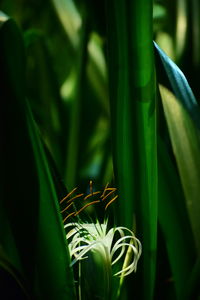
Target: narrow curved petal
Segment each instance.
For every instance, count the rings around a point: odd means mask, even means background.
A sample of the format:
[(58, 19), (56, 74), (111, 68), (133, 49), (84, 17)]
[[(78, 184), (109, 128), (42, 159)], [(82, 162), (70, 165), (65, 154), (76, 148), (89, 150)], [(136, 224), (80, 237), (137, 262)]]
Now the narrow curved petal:
[(116, 248), (116, 250), (121, 247), (125, 246), (129, 248), (129, 247), (131, 248), (133, 252), (133, 256), (134, 258), (131, 264), (130, 264), (126, 267), (120, 271), (114, 274), (114, 276), (118, 276), (122, 274), (123, 276), (127, 276), (128, 275), (134, 271), (136, 271), (138, 259), (139, 259), (137, 250), (136, 249), (133, 245), (126, 243), (123, 243), (119, 244)]
[[(133, 232), (127, 228), (123, 227), (119, 227), (113, 228), (107, 231), (107, 223), (101, 224), (97, 222), (96, 224), (86, 223), (82, 224), (76, 223), (70, 223), (64, 226), (67, 228), (73, 227), (66, 235), (69, 245), (70, 254), (73, 259), (70, 265), (73, 266), (77, 261), (82, 260), (88, 257), (84, 255), (90, 251), (94, 251), (98, 253), (104, 257), (105, 264), (113, 265), (122, 259), (122, 266), (128, 254), (130, 248), (132, 252), (132, 257), (130, 254), (131, 261), (129, 265), (125, 267), (113, 275), (118, 276), (125, 276), (129, 275), (132, 271), (136, 271), (137, 263), (139, 258), (141, 254), (141, 245), (139, 241), (135, 236)], [(119, 237), (113, 246), (113, 240), (116, 236), (117, 233)], [(115, 254), (116, 258), (112, 261)]]

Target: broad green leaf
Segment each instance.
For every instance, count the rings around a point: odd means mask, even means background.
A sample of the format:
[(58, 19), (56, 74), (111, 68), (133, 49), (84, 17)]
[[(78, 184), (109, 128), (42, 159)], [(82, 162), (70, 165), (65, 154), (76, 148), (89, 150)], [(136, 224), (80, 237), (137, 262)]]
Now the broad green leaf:
[(0, 218), (0, 243), (3, 250), (10, 262), (27, 282), (28, 288), (32, 296), (38, 299), (74, 299), (74, 292), (72, 271), (69, 266), (69, 259), (64, 230), (62, 223), (57, 196), (43, 147), (40, 138), (40, 136), (25, 98), (25, 73), (24, 50), (22, 37), (14, 21), (4, 17), (0, 25), (0, 61), (1, 65), (0, 80), (0, 86), (2, 106), (2, 114), (3, 118), (1, 127), (2, 133), (2, 145), (0, 154), (2, 178), (1, 185)]
[(199, 130), (185, 109), (169, 90), (168, 90), (162, 86), (160, 88), (163, 105), (171, 139), (173, 149), (179, 171), (180, 176), (185, 196), (192, 227), (194, 234), (196, 242), (196, 246), (199, 253), (200, 249), (200, 244), (199, 240), (200, 232), (200, 218), (199, 220), (200, 210), (199, 200), (200, 190), (199, 182), (200, 174), (200, 160), (199, 153), (200, 149)]
[(195, 260), (195, 248), (194, 239), (186, 206), (184, 202), (184, 196), (179, 177), (167, 151), (166, 146), (160, 137), (158, 140), (158, 195), (159, 206), (158, 215), (159, 221), (166, 245), (168, 257), (170, 265), (176, 293), (178, 299), (182, 300), (182, 292), (185, 285), (186, 285), (191, 273)]

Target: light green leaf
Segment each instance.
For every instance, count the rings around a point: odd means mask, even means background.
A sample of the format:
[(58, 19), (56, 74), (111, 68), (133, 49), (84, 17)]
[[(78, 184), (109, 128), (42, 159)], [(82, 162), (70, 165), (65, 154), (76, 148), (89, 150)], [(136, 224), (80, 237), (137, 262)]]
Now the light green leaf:
[(200, 187), (199, 183), (200, 173), (200, 158), (199, 154), (200, 150), (199, 129), (195, 125), (193, 121), (190, 117), (188, 113), (170, 91), (162, 86), (160, 88), (163, 105), (168, 126), (171, 139), (172, 145), (178, 168), (184, 192), (185, 196), (192, 227), (195, 236), (196, 246), (199, 253), (200, 249), (200, 242), (199, 238), (200, 234), (200, 221), (199, 217), (200, 213), (199, 197), (200, 193)]

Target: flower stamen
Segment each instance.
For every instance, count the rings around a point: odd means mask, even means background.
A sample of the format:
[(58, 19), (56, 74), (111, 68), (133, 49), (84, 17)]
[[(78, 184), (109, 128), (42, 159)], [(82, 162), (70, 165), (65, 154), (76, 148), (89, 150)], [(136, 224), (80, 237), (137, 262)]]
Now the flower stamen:
[(78, 187), (75, 188), (63, 198), (60, 202), (61, 205), (66, 199), (67, 199), (76, 191)]
[(72, 206), (73, 202), (71, 202), (68, 206), (61, 211), (61, 213), (65, 212), (67, 210)]
[(94, 201), (93, 201), (89, 203), (88, 203), (81, 208), (78, 212), (76, 212), (74, 216), (76, 216), (87, 207), (96, 203), (100, 202), (100, 200), (96, 200)]
[(107, 183), (102, 194), (101, 198), (103, 198), (105, 194), (108, 187), (109, 183)]
[(74, 213), (76, 212), (73, 212), (69, 214), (63, 219), (63, 223), (65, 223), (66, 220), (70, 217), (76, 214)]
[(69, 203), (73, 201), (78, 198), (82, 197), (84, 194), (82, 193), (80, 194), (78, 194), (72, 198), (67, 201), (67, 203)]
[(109, 201), (105, 207), (105, 210), (107, 210), (108, 206), (115, 201), (118, 197), (118, 195), (117, 195)]
[(91, 179), (89, 184), (90, 186), (90, 193), (93, 194), (93, 183)]
[(102, 198), (102, 201), (106, 200), (108, 197), (116, 191), (116, 188), (108, 188), (106, 189), (111, 191), (110, 192)]
[[(69, 214), (67, 216), (63, 216), (64, 221), (66, 221), (69, 217), (73, 216), (75, 217), (85, 209), (89, 206), (100, 202), (104, 203), (107, 199), (108, 204), (105, 204), (104, 209), (107, 210), (108, 206), (114, 202), (117, 198), (119, 196), (116, 196), (111, 199), (113, 193), (117, 190), (116, 188), (108, 187), (109, 183), (107, 183), (103, 191), (104, 192), (98, 191), (94, 192), (92, 179), (91, 181), (90, 179), (89, 186), (89, 191), (90, 193), (86, 195), (83, 193), (72, 195), (77, 191), (77, 187), (75, 188), (64, 197), (60, 202), (61, 205), (65, 200), (67, 204), (66, 208), (65, 206), (61, 208), (61, 212), (62, 214), (69, 210)], [(81, 202), (78, 203), (80, 203), (82, 207), (77, 211), (76, 206), (71, 206), (73, 205), (75, 200), (81, 200), (85, 201), (89, 200), (90, 202), (91, 203), (87, 203), (83, 207)], [(99, 195), (99, 199), (95, 200), (95, 196)], [(70, 213), (69, 209), (72, 208), (73, 212)]]
[(85, 196), (83, 200), (86, 200), (95, 195), (97, 195), (101, 193), (100, 191), (96, 191), (98, 192), (94, 192), (89, 194)]

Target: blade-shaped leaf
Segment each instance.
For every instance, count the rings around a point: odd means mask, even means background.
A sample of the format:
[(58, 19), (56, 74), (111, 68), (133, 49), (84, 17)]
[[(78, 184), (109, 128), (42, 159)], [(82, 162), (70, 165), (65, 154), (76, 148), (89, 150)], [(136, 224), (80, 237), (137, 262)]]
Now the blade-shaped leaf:
[(178, 102), (179, 100), (189, 113), (191, 117), (194, 121), (196, 126), (200, 129), (200, 109), (195, 98), (191, 89), (184, 75), (180, 69), (178, 67), (161, 49), (154, 41), (155, 55), (156, 53), (157, 63), (158, 79), (163, 85), (163, 78), (164, 80), (164, 85), (168, 84), (167, 85), (168, 88), (173, 91), (173, 93), (176, 95)]
[(188, 113), (170, 91), (163, 87), (161, 87), (161, 95), (163, 103), (166, 118), (172, 143), (172, 145), (176, 160), (184, 192), (186, 199), (187, 206), (190, 217), (191, 223), (195, 237), (197, 250), (200, 251), (200, 244), (199, 240), (200, 232), (200, 218), (199, 220), (200, 210), (199, 200), (200, 190), (199, 182), (200, 174), (200, 158), (199, 154), (200, 150), (199, 129), (196, 128)]
[(191, 271), (195, 261), (195, 256), (194, 241), (186, 206), (184, 202), (184, 196), (180, 181), (167, 151), (165, 145), (161, 139), (158, 139), (158, 159), (158, 191), (159, 209), (158, 211), (159, 221), (166, 245), (167, 251), (172, 273), (177, 299), (182, 299), (181, 297), (183, 288), (187, 282)]
[(5, 17), (0, 23), (0, 62), (1, 66), (0, 79), (1, 103), (2, 122), (1, 126), (2, 134), (2, 144), (0, 156), (3, 178), (1, 182), (0, 221), (0, 242), (3, 250), (11, 263), (20, 273), (26, 280), (28, 284), (28, 289), (35, 298), (40, 299), (74, 299), (74, 293), (72, 273), (69, 264), (69, 258), (64, 231), (53, 181), (49, 169), (47, 160), (40, 139), (40, 137), (25, 98), (25, 70), (23, 40), (21, 35), (14, 21)]
[(137, 299), (153, 299), (155, 278), (156, 247), (157, 229), (157, 169), (156, 120), (155, 97), (156, 93), (155, 82), (154, 61), (152, 41), (152, 1), (122, 1), (107, 1), (108, 23), (109, 62), (110, 96), (110, 101), (112, 122), (113, 148), (115, 174), (120, 195), (119, 206), (120, 221), (127, 226), (132, 226), (134, 212), (136, 216), (136, 223), (137, 233), (142, 242), (143, 248), (142, 263), (138, 267), (138, 283), (134, 288), (134, 294)]

